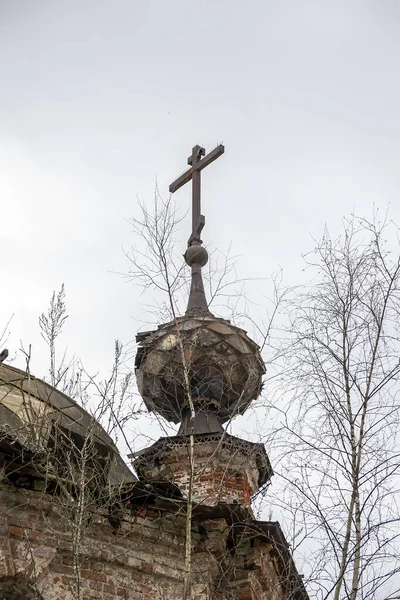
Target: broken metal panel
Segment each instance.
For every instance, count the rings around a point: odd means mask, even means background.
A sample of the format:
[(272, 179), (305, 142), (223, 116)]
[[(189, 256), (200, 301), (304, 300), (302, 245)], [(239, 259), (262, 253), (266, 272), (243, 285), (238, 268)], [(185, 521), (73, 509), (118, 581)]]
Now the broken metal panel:
[(148, 373), (156, 375), (165, 367), (170, 358), (167, 352), (162, 352), (152, 351), (148, 356), (142, 366), (142, 370)]
[(161, 338), (161, 339), (158, 343), (158, 348), (161, 350), (165, 351), (169, 351), (173, 349), (178, 343), (178, 338), (177, 334), (173, 333), (170, 333)]

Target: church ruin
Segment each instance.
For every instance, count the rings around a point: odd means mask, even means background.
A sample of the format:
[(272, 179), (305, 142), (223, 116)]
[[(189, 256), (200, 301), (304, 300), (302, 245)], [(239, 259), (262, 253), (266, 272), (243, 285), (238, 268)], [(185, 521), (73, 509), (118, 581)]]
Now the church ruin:
[(202, 147), (195, 146), (188, 160), (190, 168), (169, 187), (172, 193), (192, 180), (193, 201), (192, 230), (184, 260), (191, 269), (191, 286), (186, 314), (159, 326), (155, 331), (139, 333), (135, 367), (138, 387), (147, 409), (180, 426), (176, 436), (160, 438), (156, 443), (130, 456), (134, 472), (127, 467), (114, 444), (102, 427), (76, 402), (29, 373), (0, 363), (0, 600), (309, 600), (279, 523), (256, 520), (251, 507), (252, 497), (269, 482), (273, 472), (264, 445), (231, 436), (224, 427), (233, 417), (244, 412), (260, 393), (265, 368), (259, 349), (246, 332), (209, 312), (201, 271), (209, 258), (200, 238), (205, 221), (200, 208), (200, 171), (225, 151), (221, 145), (207, 155)]

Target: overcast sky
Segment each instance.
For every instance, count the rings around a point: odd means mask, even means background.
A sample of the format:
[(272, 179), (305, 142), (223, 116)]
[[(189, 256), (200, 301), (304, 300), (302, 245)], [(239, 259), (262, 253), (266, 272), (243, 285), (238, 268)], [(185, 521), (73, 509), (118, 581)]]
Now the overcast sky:
[[(278, 0), (204, 0), (200, 3), (187, 0), (17, 0), (13, 2), (0, 1), (0, 82), (1, 315), (3, 323), (14, 313), (8, 345), (13, 357), (21, 340), (33, 347), (33, 371), (42, 376), (45, 369), (45, 349), (38, 334), (37, 320), (53, 290), (65, 282), (70, 318), (63, 339), (70, 352), (79, 355), (92, 370), (104, 369), (111, 359), (113, 339), (132, 340), (143, 318), (140, 291), (115, 273), (129, 269), (122, 249), (132, 242), (128, 218), (137, 213), (137, 199), (151, 203), (156, 179), (162, 195), (168, 195), (168, 184), (183, 171), (192, 146), (199, 143), (209, 150), (222, 141), (227, 152), (203, 173), (203, 210), (208, 220), (203, 240), (226, 249), (232, 240), (233, 253), (240, 255), (240, 275), (260, 278), (283, 267), (287, 284), (297, 281), (302, 268), (301, 254), (313, 247), (311, 236), (320, 237), (326, 222), (333, 232), (339, 231), (341, 218), (355, 209), (359, 215), (371, 216), (373, 203), (385, 210), (390, 203), (391, 217), (400, 223), (400, 124), (399, 113), (400, 3), (396, 0)], [(176, 201), (185, 213), (191, 199), (188, 185), (176, 194)], [(183, 254), (190, 224), (186, 219), (180, 234)]]

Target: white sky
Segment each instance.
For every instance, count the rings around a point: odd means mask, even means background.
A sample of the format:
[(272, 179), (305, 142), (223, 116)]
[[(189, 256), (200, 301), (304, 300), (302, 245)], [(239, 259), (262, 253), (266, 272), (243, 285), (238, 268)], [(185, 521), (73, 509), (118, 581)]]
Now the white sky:
[[(65, 282), (70, 317), (63, 338), (70, 352), (80, 356), (92, 371), (105, 369), (112, 359), (113, 339), (132, 340), (143, 318), (141, 292), (114, 272), (127, 272), (128, 265), (122, 249), (133, 242), (126, 219), (137, 213), (137, 197), (151, 203), (156, 179), (162, 194), (167, 195), (169, 183), (184, 170), (191, 147), (199, 142), (209, 150), (222, 141), (227, 153), (203, 173), (203, 211), (208, 219), (203, 240), (226, 249), (232, 240), (234, 254), (240, 255), (240, 276), (264, 277), (283, 266), (286, 284), (297, 283), (302, 267), (301, 254), (313, 247), (311, 235), (319, 238), (326, 222), (333, 232), (339, 231), (341, 218), (355, 209), (360, 215), (371, 216), (373, 203), (385, 210), (391, 204), (391, 217), (400, 223), (400, 124), (399, 113), (400, 3), (395, 0), (301, 0), (251, 0), (245, 3), (237, 0), (147, 0), (38, 0), (0, 1), (0, 96), (1, 316), (3, 324), (14, 313), (8, 345), (13, 357), (21, 339), (33, 348), (32, 370), (40, 377), (46, 369), (45, 348), (38, 333), (37, 317), (47, 306), (52, 291)], [(185, 213), (191, 197), (188, 186), (176, 193), (176, 200)], [(181, 229), (182, 254), (189, 231), (189, 220)], [(16, 366), (23, 366), (23, 359), (17, 356)]]

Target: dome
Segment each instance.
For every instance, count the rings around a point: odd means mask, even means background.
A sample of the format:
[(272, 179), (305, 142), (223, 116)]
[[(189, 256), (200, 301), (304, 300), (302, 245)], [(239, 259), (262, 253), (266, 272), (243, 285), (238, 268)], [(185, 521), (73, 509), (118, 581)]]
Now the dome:
[(35, 462), (52, 452), (64, 443), (80, 448), (89, 435), (93, 443), (93, 454), (102, 469), (109, 471), (108, 482), (112, 484), (132, 482), (136, 479), (122, 459), (113, 441), (99, 423), (86, 411), (73, 400), (50, 385), (19, 369), (0, 363), (0, 451), (20, 455), (25, 460), (35, 457)]
[[(137, 339), (140, 343), (136, 357), (136, 374), (139, 391), (148, 409), (157, 412), (170, 421), (177, 423), (182, 420), (182, 415), (188, 405), (186, 375), (188, 380), (192, 399), (195, 405), (206, 404), (217, 413), (222, 423), (235, 415), (244, 413), (251, 401), (259, 397), (265, 368), (258, 346), (247, 335), (245, 331), (232, 325), (229, 321), (211, 316), (187, 316), (178, 318), (176, 322), (161, 325), (156, 331), (138, 334)], [(188, 369), (185, 374), (184, 361)]]

